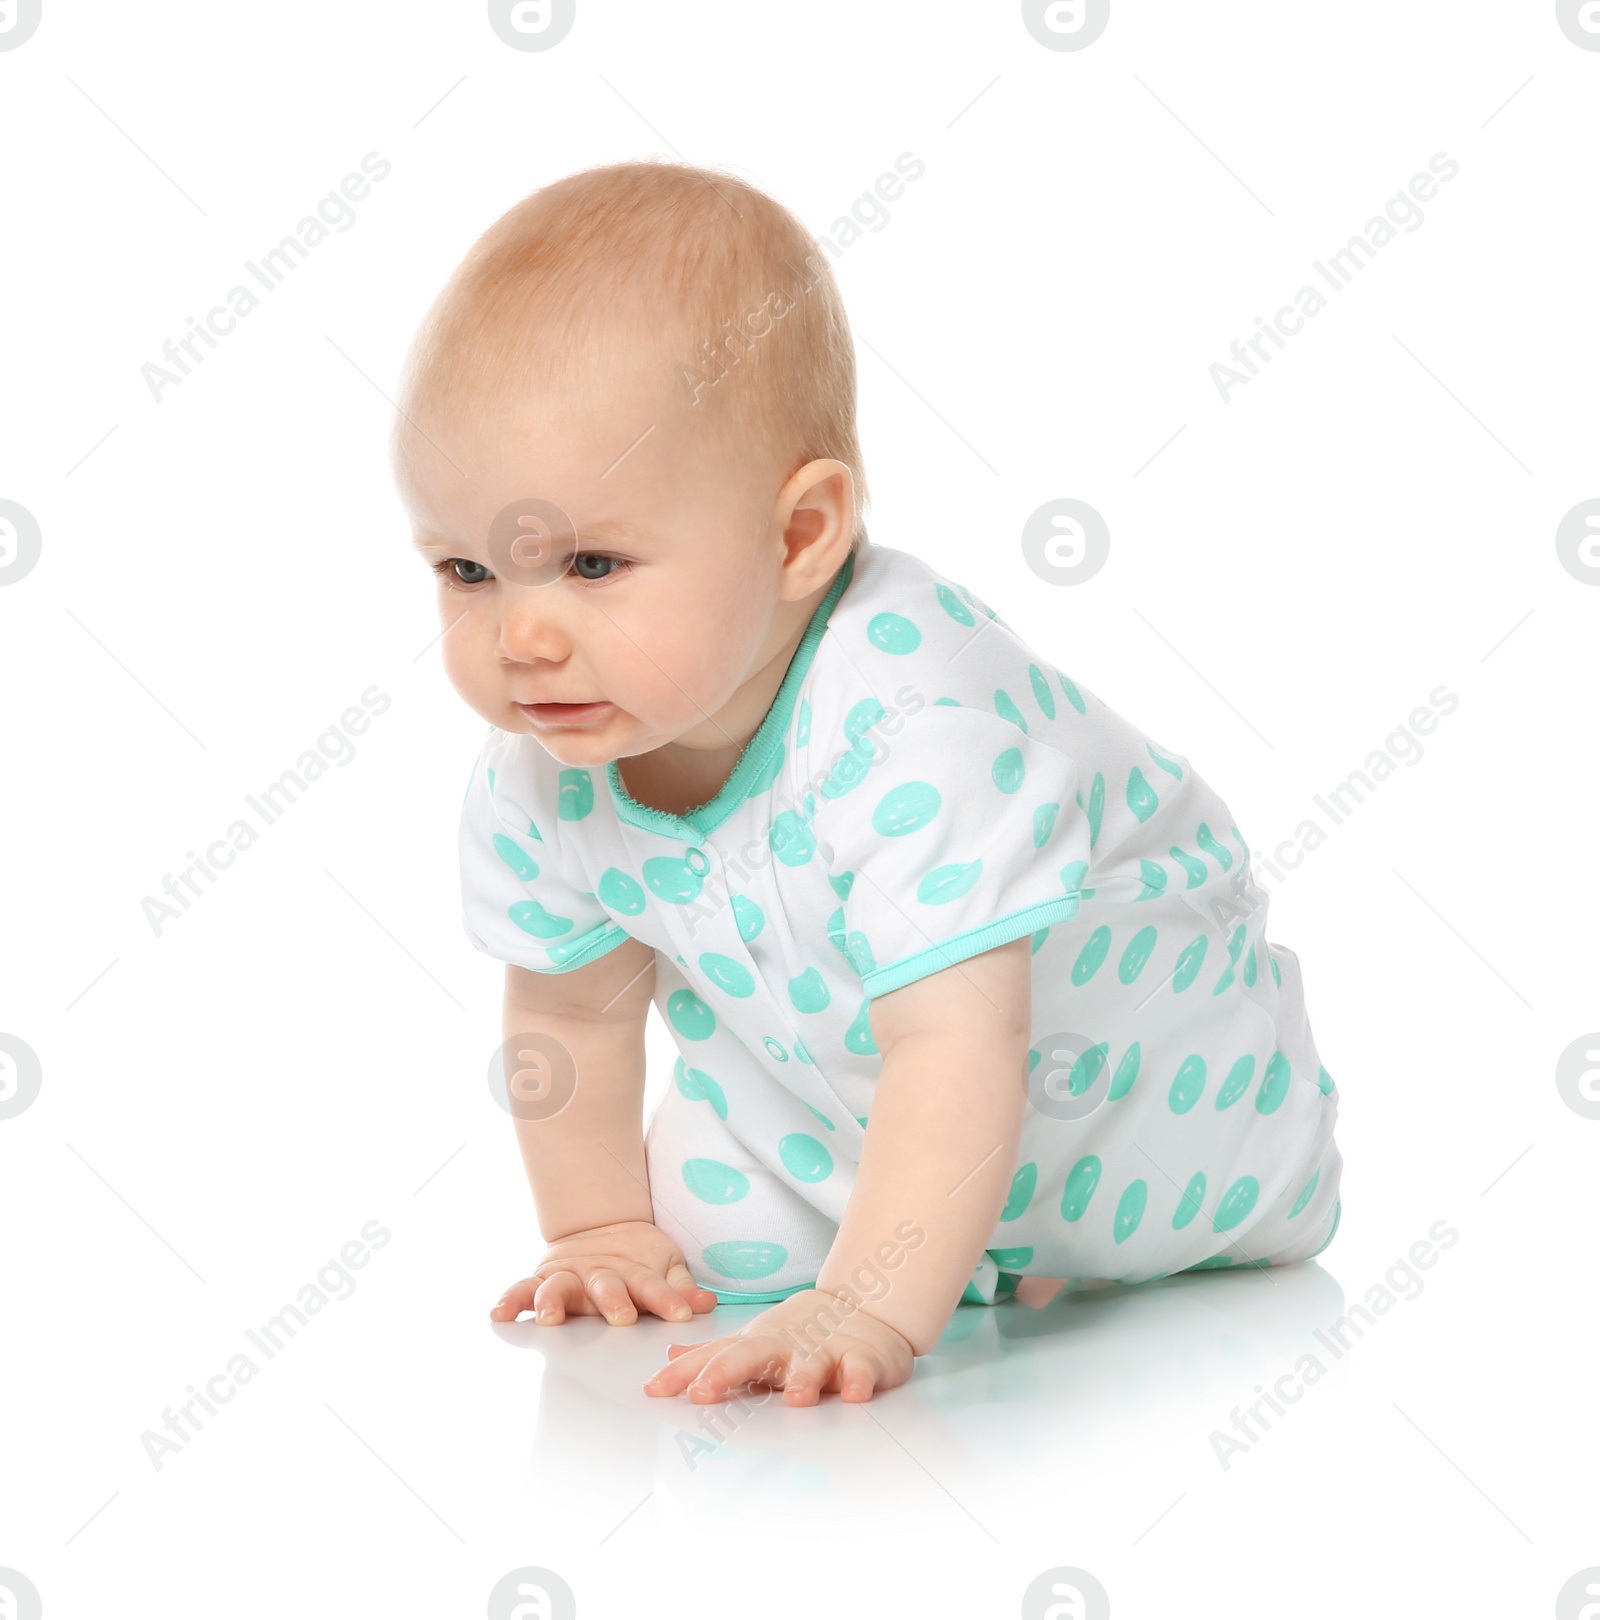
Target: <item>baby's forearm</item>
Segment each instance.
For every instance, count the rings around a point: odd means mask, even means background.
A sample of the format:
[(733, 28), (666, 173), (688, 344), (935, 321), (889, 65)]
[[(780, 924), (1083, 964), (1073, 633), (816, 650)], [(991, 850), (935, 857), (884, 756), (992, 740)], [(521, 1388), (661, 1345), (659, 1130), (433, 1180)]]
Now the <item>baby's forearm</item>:
[(987, 1030), (969, 1040), (952, 1039), (945, 1031), (899, 1041), (883, 1061), (852, 1197), (817, 1282), (818, 1290), (845, 1295), (901, 1333), (920, 1356), (938, 1340), (990, 1238), (1009, 1193), (1025, 1103), (1027, 1033), (1001, 1038)]
[[(508, 988), (504, 1011), (504, 1037), (539, 1036), (527, 1047), (519, 1086), (517, 1046), (509, 1046), (506, 1065), (518, 1141), (535, 1202), (540, 1230), (546, 1242), (618, 1221), (653, 1221), (642, 1128), (645, 1059), (643, 1018), (599, 1019), (527, 1004)], [(551, 1062), (551, 1039), (570, 1057), (572, 1067), (558, 1054)]]

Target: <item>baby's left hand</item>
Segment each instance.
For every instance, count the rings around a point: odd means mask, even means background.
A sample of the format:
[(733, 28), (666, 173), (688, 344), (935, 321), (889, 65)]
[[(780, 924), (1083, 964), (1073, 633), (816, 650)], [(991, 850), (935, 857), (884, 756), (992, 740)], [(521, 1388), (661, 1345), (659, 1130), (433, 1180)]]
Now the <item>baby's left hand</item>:
[(916, 1355), (910, 1343), (896, 1330), (840, 1297), (814, 1289), (803, 1289), (754, 1316), (736, 1333), (690, 1345), (668, 1344), (670, 1361), (643, 1384), (647, 1395), (658, 1396), (687, 1392), (696, 1404), (720, 1402), (749, 1382), (783, 1388), (785, 1405), (817, 1405), (821, 1392), (838, 1392), (845, 1401), (858, 1402), (909, 1380)]

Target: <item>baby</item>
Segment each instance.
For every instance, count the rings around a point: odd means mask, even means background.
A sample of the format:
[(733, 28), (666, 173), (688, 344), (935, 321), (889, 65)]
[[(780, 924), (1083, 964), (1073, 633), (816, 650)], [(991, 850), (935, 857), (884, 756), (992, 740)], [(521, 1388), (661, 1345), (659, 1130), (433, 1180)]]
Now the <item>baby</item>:
[[(507, 964), (503, 1048), (510, 1100), (546, 1252), (490, 1315), (686, 1321), (723, 1303), (760, 1306), (736, 1331), (671, 1350), (645, 1391), (718, 1402), (747, 1385), (783, 1389), (786, 1403), (863, 1399), (906, 1381), (961, 1302), (1046, 1304), (1068, 1279), (1136, 1283), (1191, 1269), (1289, 1264), (1322, 1252), (1338, 1224), (1337, 1091), (1313, 1044), (1295, 953), (1264, 937), (1267, 906), (1232, 814), (1181, 753), (1155, 743), (1018, 635), (968, 588), (864, 534), (852, 337), (830, 268), (799, 221), (761, 191), (718, 171), (645, 161), (575, 173), (518, 203), (477, 242), (428, 313), (408, 359), (393, 454), (418, 548), (437, 574), (448, 679), (491, 728), (468, 785), (460, 828), (465, 925), (474, 946)], [(645, 1027), (653, 1001), (679, 1050), (670, 1086), (644, 1128)]]

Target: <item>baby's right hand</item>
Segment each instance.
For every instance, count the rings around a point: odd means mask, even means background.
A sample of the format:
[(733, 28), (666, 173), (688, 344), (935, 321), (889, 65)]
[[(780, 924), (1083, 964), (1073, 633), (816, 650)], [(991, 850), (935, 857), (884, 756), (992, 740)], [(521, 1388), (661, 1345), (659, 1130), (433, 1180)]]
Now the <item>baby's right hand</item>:
[(512, 1322), (522, 1310), (532, 1310), (540, 1325), (558, 1325), (570, 1314), (600, 1314), (612, 1325), (631, 1325), (643, 1308), (671, 1321), (685, 1321), (716, 1308), (716, 1294), (695, 1284), (679, 1248), (651, 1222), (625, 1221), (568, 1235), (549, 1245), (536, 1271), (507, 1290), (490, 1314), (492, 1321)]

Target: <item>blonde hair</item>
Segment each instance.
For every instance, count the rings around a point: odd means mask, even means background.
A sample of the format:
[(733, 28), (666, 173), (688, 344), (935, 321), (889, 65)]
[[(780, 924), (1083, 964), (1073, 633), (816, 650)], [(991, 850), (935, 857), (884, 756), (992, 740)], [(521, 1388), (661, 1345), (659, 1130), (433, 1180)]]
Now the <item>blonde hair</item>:
[(855, 350), (842, 299), (825, 254), (796, 217), (769, 195), (728, 172), (662, 160), (643, 160), (593, 167), (556, 180), (515, 204), (480, 236), (430, 308), (407, 357), (402, 388), (408, 398), (426, 397), (482, 420), (492, 400), (510, 387), (568, 384), (582, 355), (604, 342), (631, 341), (668, 350), (680, 380), (722, 447), (769, 458), (783, 480), (812, 459), (835, 458), (852, 471), (856, 511), (851, 552), (862, 544), (868, 493), (857, 435)]

